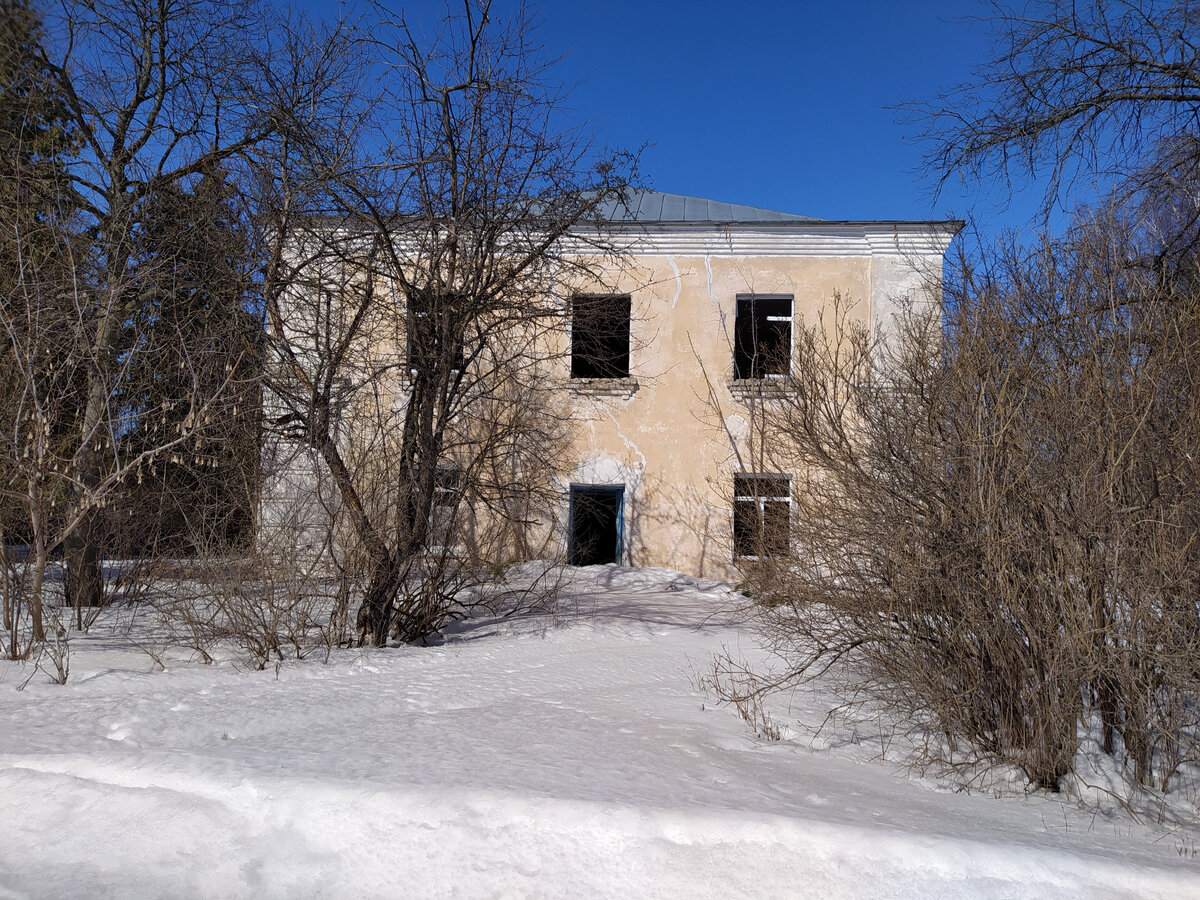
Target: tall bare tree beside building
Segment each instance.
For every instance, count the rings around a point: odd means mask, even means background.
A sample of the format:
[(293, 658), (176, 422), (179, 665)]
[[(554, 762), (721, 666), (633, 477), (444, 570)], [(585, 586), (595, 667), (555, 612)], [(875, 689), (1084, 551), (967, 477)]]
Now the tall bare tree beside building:
[(363, 592), (357, 630), (363, 643), (421, 639), (439, 628), (457, 602), (429, 566), (483, 567), (500, 559), (496, 547), (472, 557), (467, 545), (518, 540), (538, 523), (566, 422), (556, 413), (550, 366), (564, 309), (559, 292), (576, 278), (592, 278), (594, 263), (614, 250), (594, 227), (600, 210), (628, 184), (631, 159), (596, 151), (582, 131), (563, 126), (561, 98), (525, 13), (497, 22), (488, 2), (471, 2), (442, 22), (427, 43), (403, 20), (376, 23), (369, 43), (359, 45), (365, 70), (380, 75), (387, 88), (370, 102), (347, 103), (311, 137), (281, 142), (266, 172), (274, 214), (267, 231), (276, 241), (266, 292), (274, 427), (315, 457), (356, 551)]
[[(1156, 176), (1175, 169), (1178, 177), (1200, 166), (1194, 141), (1174, 139), (1200, 133), (1200, 10), (1192, 0), (1111, 0), (1087, 2), (1041, 0), (1014, 8), (996, 1), (988, 23), (994, 40), (991, 57), (976, 68), (973, 80), (950, 89), (929, 101), (909, 105), (908, 112), (927, 140), (926, 164), (940, 185), (955, 177), (975, 186), (994, 181), (1013, 188), (1042, 178), (1047, 205), (1064, 198), (1079, 176), (1113, 175), (1125, 191), (1153, 186)], [(1163, 136), (1173, 139), (1166, 145), (1158, 143)]]
[[(129, 378), (146, 343), (142, 316), (147, 292), (161, 288), (163, 275), (175, 266), (169, 259), (159, 269), (140, 252), (157, 193), (185, 190), (222, 165), (235, 166), (288, 122), (302, 117), (305, 89), (272, 73), (301, 68), (292, 56), (302, 49), (286, 38), (293, 32), (265, 6), (250, 2), (102, 0), (47, 8), (44, 29), (32, 50), (62, 106), (65, 121), (78, 143), (64, 163), (68, 187), (78, 199), (70, 230), (87, 241), (86, 265), (75, 265), (57, 293), (70, 299), (59, 334), (70, 335), (72, 367), (80, 388), (71, 454), (61, 469), (70, 486), (64, 518), (67, 599), (76, 607), (99, 605), (104, 594), (100, 568), (101, 506), (105, 496), (131, 466), (190, 441), (188, 425), (133, 448), (126, 439), (155, 411), (129, 403)], [(223, 383), (214, 385), (209, 377), (182, 378), (205, 367), (192, 365), (195, 348), (179, 343), (173, 382), (179, 396), (165, 399), (179, 423), (200, 421)]]

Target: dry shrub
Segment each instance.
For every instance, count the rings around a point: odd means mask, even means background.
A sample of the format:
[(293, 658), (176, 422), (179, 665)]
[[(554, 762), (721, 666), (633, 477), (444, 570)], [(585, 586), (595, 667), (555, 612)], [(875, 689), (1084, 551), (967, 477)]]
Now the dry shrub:
[(959, 264), (947, 286), (947, 311), (911, 309), (884, 334), (869, 335), (836, 304), (826, 323), (801, 333), (788, 389), (755, 405), (767, 470), (795, 473), (792, 559), (759, 561), (744, 572), (771, 641), (787, 660), (789, 683), (835, 668), (847, 696), (879, 703), (917, 726), (943, 733), (948, 740), (925, 746), (1013, 763), (1037, 786), (1055, 789), (1076, 763), (1082, 726), (1099, 726), (1104, 750), (1122, 760), (1134, 781), (1166, 790), (1181, 763), (1199, 761), (1200, 557), (1196, 531), (1200, 521), (1200, 353), (1200, 302), (1196, 301), (1197, 265), (1191, 252), (1166, 256), (1144, 217), (1135, 229), (1129, 215), (1084, 219), (1067, 238), (1024, 251), (1012, 245)]
[(262, 670), (273, 660), (300, 659), (318, 650), (327, 653), (344, 642), (349, 585), (329, 565), (328, 556), (312, 553), (283, 532), (264, 534), (256, 546), (237, 552), (220, 545), (178, 563), (161, 563), (155, 585), (154, 608), (164, 627), (166, 643), (192, 648), (207, 663), (224, 653), (232, 652)]

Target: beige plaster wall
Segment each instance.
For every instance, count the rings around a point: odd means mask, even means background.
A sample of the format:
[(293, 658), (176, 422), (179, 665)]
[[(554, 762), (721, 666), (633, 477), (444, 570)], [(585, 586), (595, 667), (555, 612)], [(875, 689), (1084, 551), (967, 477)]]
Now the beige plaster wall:
[[(562, 377), (573, 397), (578, 426), (574, 452), (578, 464), (570, 480), (574, 484), (621, 484), (625, 486), (624, 563), (640, 566), (664, 566), (708, 577), (737, 578), (732, 553), (732, 473), (756, 469), (750, 461), (738, 461), (746, 452), (747, 410), (732, 391), (732, 353), (737, 294), (793, 294), (793, 328), (814, 325), (839, 293), (854, 318), (869, 324), (873, 307), (893, 312), (891, 286), (901, 286), (906, 294), (924, 287), (914, 267), (892, 256), (883, 268), (869, 250), (860, 255), (835, 255), (640, 254), (606, 289), (632, 295), (630, 374), (638, 389), (613, 396), (590, 392), (569, 378), (569, 359), (562, 362)], [(872, 270), (879, 271), (888, 285), (873, 284)], [(563, 534), (567, 531), (566, 488), (564, 484)]]
[[(936, 303), (942, 256), (954, 231), (945, 227), (882, 223), (787, 224), (779, 227), (696, 225), (653, 226), (628, 236), (631, 247), (623, 262), (591, 269), (604, 274), (597, 282), (561, 285), (558, 298), (567, 310), (573, 293), (628, 293), (632, 299), (630, 380), (586, 384), (570, 378), (569, 329), (549, 329), (544, 363), (555, 408), (564, 403), (574, 436), (563, 460), (554, 460), (561, 505), (533, 540), (567, 543), (570, 485), (622, 485), (625, 489), (622, 562), (638, 566), (665, 566), (693, 574), (736, 579), (732, 553), (732, 474), (758, 469), (746, 456), (749, 417), (732, 380), (733, 336), (738, 294), (792, 294), (794, 326), (812, 326), (838, 294), (853, 317), (883, 329), (903, 300)], [(293, 446), (265, 493), (260, 523), (272, 522), (300, 534), (290, 510), (319, 509), (320, 462)], [(376, 442), (397, 433), (402, 391), (390, 383), (372, 384), (365, 405), (355, 407), (343, 434), (353, 465), (370, 465)], [(365, 371), (389, 360), (400, 373), (404, 340), (394, 314), (367, 331), (360, 348)], [(299, 311), (289, 326), (303, 332), (307, 319)]]

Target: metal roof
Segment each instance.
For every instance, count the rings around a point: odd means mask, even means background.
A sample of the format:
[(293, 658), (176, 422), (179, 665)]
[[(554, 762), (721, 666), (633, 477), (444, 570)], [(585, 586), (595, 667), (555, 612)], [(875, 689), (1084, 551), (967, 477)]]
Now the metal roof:
[(625, 202), (614, 200), (607, 203), (600, 210), (601, 217), (614, 222), (665, 223), (820, 222), (824, 220), (811, 217), (681, 195), (648, 190), (632, 190), (626, 195)]

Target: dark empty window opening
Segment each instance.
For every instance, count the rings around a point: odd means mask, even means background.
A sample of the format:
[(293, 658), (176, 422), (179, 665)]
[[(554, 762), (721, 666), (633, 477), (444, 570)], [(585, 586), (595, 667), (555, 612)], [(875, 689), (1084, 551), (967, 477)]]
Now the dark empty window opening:
[(462, 478), (459, 469), (441, 464), (436, 470), (426, 543), (426, 548), (431, 552), (440, 552), (455, 546), (457, 542), (455, 536), (455, 523), (456, 513), (462, 490)]
[(792, 296), (772, 296), (738, 295), (735, 326), (734, 379), (758, 379), (790, 375), (792, 338)]
[(785, 557), (790, 555), (790, 534), (791, 488), (790, 477), (785, 475), (734, 474), (734, 510), (733, 533), (735, 558), (762, 558)]
[(597, 378), (612, 379), (629, 377), (631, 298), (627, 295), (579, 295), (573, 299), (571, 354), (571, 377), (576, 378)]
[(571, 565), (582, 566), (618, 563), (621, 557), (621, 542), (624, 490), (622, 486), (590, 486), (572, 485), (570, 491), (570, 524), (569, 561)]
[(409, 317), (407, 349), (409, 370), (413, 372), (435, 372), (448, 365), (451, 371), (461, 371), (465, 364), (465, 353), (463, 335), (456, 326), (455, 317), (445, 314), (431, 315), (427, 312), (414, 311)]

